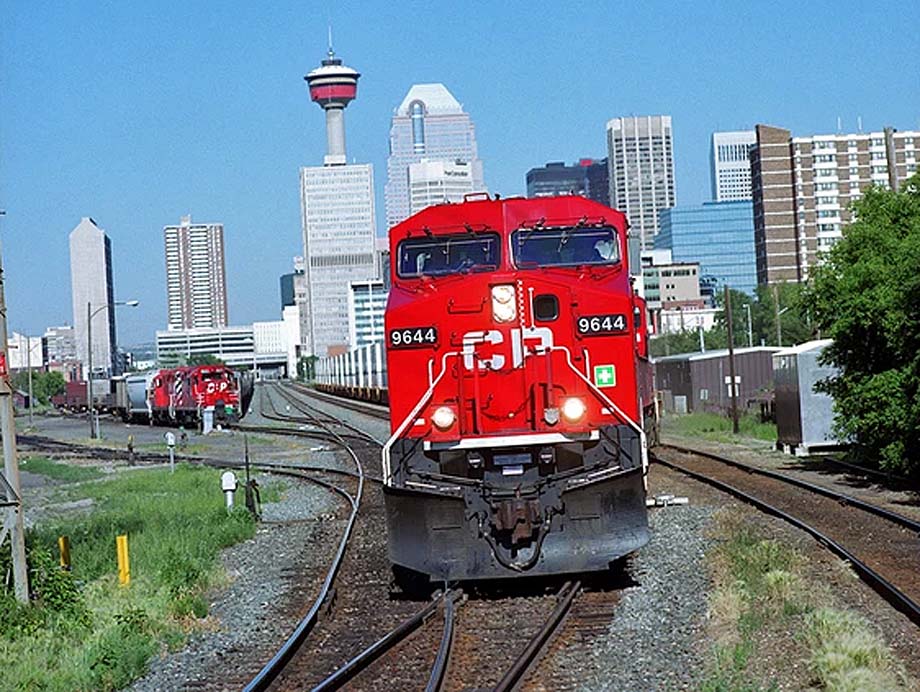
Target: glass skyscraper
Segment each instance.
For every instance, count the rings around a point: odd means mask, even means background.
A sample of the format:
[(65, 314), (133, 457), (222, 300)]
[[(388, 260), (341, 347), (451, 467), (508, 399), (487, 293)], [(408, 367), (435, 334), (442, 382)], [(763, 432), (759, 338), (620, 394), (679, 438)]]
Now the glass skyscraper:
[(418, 84), (412, 86), (393, 116), (390, 133), (389, 154), (387, 168), (388, 179), (385, 188), (386, 215), (388, 229), (410, 216), (409, 165), (425, 159), (429, 161), (463, 162), (469, 165), (473, 191), (485, 191), (482, 163), (479, 159), (473, 121), (443, 84)]
[(753, 205), (751, 201), (732, 201), (728, 202), (708, 202), (698, 206), (678, 206), (660, 211), (660, 231), (655, 240), (655, 249), (670, 249), (674, 262), (698, 262), (700, 266), (700, 283), (714, 290), (727, 284), (732, 288), (753, 295), (757, 276), (754, 243)]

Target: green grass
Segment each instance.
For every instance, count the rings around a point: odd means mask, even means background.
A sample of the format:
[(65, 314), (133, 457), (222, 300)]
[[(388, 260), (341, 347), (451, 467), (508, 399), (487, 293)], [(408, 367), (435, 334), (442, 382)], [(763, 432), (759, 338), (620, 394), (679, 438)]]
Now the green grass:
[[(772, 642), (771, 648), (784, 652), (795, 651), (797, 659), (808, 661), (811, 679), (801, 681), (803, 689), (818, 683), (818, 688), (832, 692), (879, 692), (905, 689), (903, 676), (889, 650), (863, 619), (851, 612), (838, 610), (827, 604), (831, 599), (824, 584), (808, 582), (806, 557), (786, 544), (763, 536), (760, 530), (729, 514), (721, 517), (718, 546), (708, 555), (716, 586), (710, 595), (709, 612), (717, 636), (707, 676), (700, 688), (703, 692), (759, 692), (778, 689), (778, 680), (761, 681), (751, 669), (754, 662), (761, 662), (764, 643)], [(786, 644), (776, 647), (777, 640), (783, 640)]]
[(97, 479), (104, 475), (99, 469), (88, 466), (79, 466), (57, 462), (42, 456), (23, 457), (20, 461), (20, 469), (32, 473), (39, 474), (57, 480), (68, 482), (77, 482)]
[[(113, 478), (68, 488), (69, 499), (92, 497), (95, 509), (91, 514), (39, 526), (28, 535), (32, 589), (39, 597), (26, 608), (15, 603), (10, 595), (0, 592), (0, 656), (5, 662), (0, 689), (83, 690), (112, 690), (122, 687), (143, 673), (150, 657), (158, 651), (177, 646), (207, 613), (205, 590), (224, 579), (218, 560), (220, 550), (254, 535), (255, 524), (243, 509), (227, 516), (219, 488), (220, 470), (178, 466), (174, 475), (163, 469), (133, 471)], [(118, 585), (115, 536), (128, 534), (132, 581), (128, 588)], [(57, 538), (64, 533), (70, 537), (73, 573), (61, 572), (56, 565)], [(4, 556), (0, 555), (0, 573), (5, 573)]]
[(686, 437), (694, 437), (723, 442), (736, 442), (741, 438), (746, 438), (774, 442), (777, 438), (776, 425), (771, 423), (761, 423), (756, 417), (749, 415), (744, 415), (739, 418), (739, 435), (734, 435), (732, 431), (732, 421), (730, 417), (724, 417), (717, 414), (700, 412), (682, 415), (668, 414), (662, 417), (662, 429), (665, 434), (670, 433)]

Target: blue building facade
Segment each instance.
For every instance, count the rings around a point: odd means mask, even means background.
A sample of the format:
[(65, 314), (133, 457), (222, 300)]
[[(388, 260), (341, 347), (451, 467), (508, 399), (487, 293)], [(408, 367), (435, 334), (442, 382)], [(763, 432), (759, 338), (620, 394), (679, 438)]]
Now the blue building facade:
[(726, 202), (707, 202), (700, 205), (677, 206), (660, 211), (660, 230), (655, 240), (654, 249), (670, 249), (674, 262), (698, 262), (700, 266), (700, 285), (715, 292), (727, 283), (731, 288), (753, 295), (757, 284), (752, 201), (747, 200)]

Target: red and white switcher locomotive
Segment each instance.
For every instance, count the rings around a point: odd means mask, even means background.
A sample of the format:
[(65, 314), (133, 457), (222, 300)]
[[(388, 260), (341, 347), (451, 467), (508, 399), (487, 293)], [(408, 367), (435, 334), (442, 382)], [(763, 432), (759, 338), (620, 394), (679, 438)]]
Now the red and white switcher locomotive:
[(383, 450), (384, 486), (391, 561), (399, 569), (420, 573), (434, 580), (473, 579), (600, 570), (648, 542), (645, 488), (648, 431), (656, 422), (647, 340), (645, 303), (633, 290), (627, 266), (626, 219), (622, 213), (581, 197), (497, 200), (481, 195), (464, 202), (430, 207), (390, 229), (391, 287), (386, 314), (387, 364), (392, 435)]

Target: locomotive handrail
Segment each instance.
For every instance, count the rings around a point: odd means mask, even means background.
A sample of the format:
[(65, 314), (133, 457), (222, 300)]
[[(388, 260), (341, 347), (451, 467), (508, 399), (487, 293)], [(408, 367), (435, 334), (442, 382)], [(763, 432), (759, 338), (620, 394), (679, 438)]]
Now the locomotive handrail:
[(385, 485), (389, 485), (392, 477), (389, 456), (390, 451), (393, 445), (401, 436), (404, 433), (410, 422), (414, 420), (418, 414), (434, 393), (434, 389), (447, 371), (446, 359), (450, 357), (458, 357), (462, 352), (454, 351), (442, 355), (442, 364), (441, 371), (435, 379), (430, 384), (427, 391), (423, 394), (416, 405), (390, 437), (382, 448), (382, 457), (383, 479)]
[(550, 351), (556, 350), (564, 352), (566, 357), (566, 362), (570, 369), (582, 380), (587, 384), (594, 394), (607, 404), (619, 417), (636, 431), (640, 437), (640, 449), (643, 472), (643, 479), (647, 484), (648, 458), (647, 437), (644, 429), (624, 412), (609, 398), (590, 380), (577, 369), (571, 359), (571, 353), (567, 347), (563, 346), (549, 346)]

